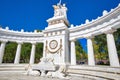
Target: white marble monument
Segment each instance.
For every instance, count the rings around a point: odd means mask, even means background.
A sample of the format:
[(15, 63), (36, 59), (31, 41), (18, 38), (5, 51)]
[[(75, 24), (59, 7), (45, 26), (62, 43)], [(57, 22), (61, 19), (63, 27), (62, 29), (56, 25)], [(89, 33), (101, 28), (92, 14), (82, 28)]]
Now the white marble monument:
[(53, 5), (54, 9), (54, 16), (46, 21), (48, 22), (48, 27), (46, 27), (44, 31), (43, 30), (45, 39), (44, 42), (44, 56), (42, 57), (50, 57), (54, 59), (54, 64), (59, 65), (65, 65), (70, 63), (70, 59), (69, 48), (69, 32), (68, 30), (69, 22), (68, 22), (66, 13), (67, 9), (64, 3), (62, 6), (59, 2), (57, 5)]
[[(36, 32), (36, 30), (33, 32), (24, 32), (24, 30), (18, 31), (9, 30), (9, 27), (6, 27), (6, 29), (4, 29), (0, 27), (0, 63), (2, 67), (1, 71), (3, 68), (2, 64), (7, 42), (15, 42), (18, 44), (17, 48), (14, 62), (15, 66), (20, 64), (20, 59), (22, 44), (27, 43), (31, 43), (32, 46), (31, 51), (29, 65), (26, 69), (28, 69), (27, 74), (30, 75), (52, 76), (53, 77), (64, 78), (66, 73), (66, 69), (70, 70), (70, 68), (72, 68), (71, 72), (79, 74), (96, 76), (105, 77), (107, 78), (111, 77), (111, 79), (119, 80), (120, 78), (119, 74), (120, 72), (120, 64), (118, 56), (113, 33), (119, 29), (120, 27), (120, 4), (114, 9), (110, 9), (112, 10), (108, 12), (104, 9), (103, 14), (102, 16), (97, 18), (90, 21), (87, 18), (84, 24), (74, 26), (74, 25), (69, 26), (69, 22), (67, 18), (67, 8), (64, 3), (62, 6), (61, 1), (56, 5), (53, 5), (54, 10), (54, 14), (52, 18), (47, 19), (48, 25), (42, 32)], [(108, 53), (110, 64), (110, 65), (106, 67), (104, 66), (99, 66), (101, 67), (96, 66), (95, 61), (95, 56), (93, 44), (92, 39), (96, 36), (100, 35), (105, 33), (107, 42)], [(88, 66), (77, 66), (76, 61), (76, 56), (75, 41), (78, 39), (83, 39), (83, 38), (87, 39), (87, 45), (86, 45), (88, 50), (87, 55), (88, 53)], [(43, 51), (43, 56), (40, 62), (35, 66), (34, 65), (35, 56), (36, 44), (39, 44), (37, 43), (42, 43), (44, 44)], [(41, 74), (37, 71), (33, 71), (36, 70), (40, 70)], [(90, 72), (86, 72), (87, 69)], [(69, 65), (69, 67), (66, 66)], [(98, 73), (96, 71), (97, 69)], [(100, 73), (103, 72), (105, 73)]]
[[(66, 74), (65, 75), (66, 68), (66, 64), (67, 66), (70, 62), (69, 44), (69, 32), (68, 30), (69, 22), (68, 22), (66, 13), (67, 9), (64, 3), (62, 6), (61, 3), (56, 4), (58, 5), (53, 5), (54, 9), (54, 16), (51, 18), (47, 20), (48, 24), (48, 28), (47, 26), (44, 31), (43, 31), (45, 39), (44, 40), (44, 49), (43, 58), (41, 58), (41, 59), (38, 65), (37, 65), (31, 68), (34, 70), (39, 70), (41, 72), (41, 76), (48, 76), (55, 77), (64, 78)], [(38, 74), (36, 73), (38, 72), (34, 73), (34, 71), (30, 71), (28, 70), (29, 71), (28, 73), (29, 75), (29, 72), (34, 74)]]

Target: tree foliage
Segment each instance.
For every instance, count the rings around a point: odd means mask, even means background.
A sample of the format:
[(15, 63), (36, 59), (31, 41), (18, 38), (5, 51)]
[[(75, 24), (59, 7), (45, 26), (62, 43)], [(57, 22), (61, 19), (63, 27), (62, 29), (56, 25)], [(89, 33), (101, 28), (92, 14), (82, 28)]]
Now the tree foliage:
[(20, 63), (29, 63), (30, 58), (31, 48), (32, 44), (28, 43), (23, 43), (25, 44), (22, 44), (21, 54), (20, 59)]
[[(5, 51), (3, 59), (3, 62), (6, 63), (14, 63), (15, 55), (16, 55), (17, 43), (9, 42), (6, 44)], [(29, 63), (31, 50), (31, 45), (33, 45), (29, 43), (26, 43), (22, 44), (22, 45), (20, 57), (20, 63)], [(39, 62), (39, 60), (42, 56), (43, 52), (43, 44), (41, 43), (37, 43), (39, 44), (36, 44), (35, 59), (35, 63)]]
[(119, 63), (120, 61), (120, 29), (116, 29), (118, 30), (114, 33), (114, 35), (116, 46), (119, 59)]
[(87, 55), (85, 51), (83, 49), (78, 40), (77, 42), (76, 40), (75, 45), (76, 53), (76, 57), (77, 61), (80, 60), (82, 60), (87, 59)]
[(43, 43), (40, 43), (36, 45), (36, 50), (35, 59), (35, 63), (37, 63), (41, 60), (40, 59), (43, 55)]
[[(109, 57), (107, 56), (109, 56), (108, 52), (107, 45), (106, 35), (104, 34), (102, 35), (97, 36), (94, 38), (93, 39), (94, 51), (96, 60), (98, 61), (105, 60), (109, 61)], [(116, 45), (118, 56), (120, 61), (120, 29), (118, 29), (118, 31), (114, 33), (114, 37)]]
[(6, 42), (5, 52), (4, 53), (3, 62), (6, 63), (13, 63), (14, 61), (15, 56), (16, 52), (17, 44), (13, 42), (8, 42), (7, 44)]
[(106, 35), (104, 33), (103, 35), (95, 36), (97, 37), (93, 38), (93, 44), (94, 48), (95, 58), (98, 60), (104, 60), (102, 59), (106, 60), (107, 59), (108, 61), (108, 53), (107, 46)]

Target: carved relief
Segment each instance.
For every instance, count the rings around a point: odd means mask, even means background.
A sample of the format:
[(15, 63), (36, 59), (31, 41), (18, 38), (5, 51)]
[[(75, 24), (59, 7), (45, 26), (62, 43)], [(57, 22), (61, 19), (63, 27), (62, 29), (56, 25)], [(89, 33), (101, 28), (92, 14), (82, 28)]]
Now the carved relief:
[(49, 45), (51, 49), (55, 49), (58, 45), (58, 42), (55, 40), (51, 40), (53, 41), (50, 41)]
[[(50, 41), (49, 44), (48, 44), (48, 41), (46, 41), (46, 50), (45, 51), (46, 53), (48, 53), (48, 54), (51, 53), (51, 54), (55, 54), (55, 53), (59, 54), (60, 53), (60, 56), (61, 56), (61, 53), (63, 49), (62, 49), (62, 39), (60, 39), (60, 44), (58, 45), (58, 42), (55, 40)], [(48, 45), (49, 45), (49, 46)], [(49, 47), (49, 48), (48, 48)]]

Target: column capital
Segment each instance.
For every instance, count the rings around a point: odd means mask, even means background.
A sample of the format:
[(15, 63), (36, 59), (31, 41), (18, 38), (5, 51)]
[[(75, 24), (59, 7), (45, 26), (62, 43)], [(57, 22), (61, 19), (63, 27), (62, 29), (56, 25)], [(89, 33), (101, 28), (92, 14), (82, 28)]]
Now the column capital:
[(18, 44), (23, 44), (23, 42), (21, 41), (17, 41)]
[(95, 37), (91, 34), (87, 34), (89, 35), (85, 35), (84, 38), (89, 39), (91, 39)]
[(2, 43), (7, 43), (9, 41), (7, 40), (0, 40)]
[(104, 33), (107, 34), (112, 34), (118, 30), (112, 28), (108, 28), (101, 31)]
[(32, 45), (36, 45), (36, 42), (31, 42)]
[(74, 42), (76, 41), (76, 39), (72, 39), (69, 41)]

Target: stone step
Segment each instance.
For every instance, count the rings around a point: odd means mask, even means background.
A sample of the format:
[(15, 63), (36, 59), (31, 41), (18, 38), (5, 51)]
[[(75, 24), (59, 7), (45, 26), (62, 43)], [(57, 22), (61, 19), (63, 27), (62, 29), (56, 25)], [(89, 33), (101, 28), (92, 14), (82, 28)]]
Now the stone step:
[(67, 68), (72, 69), (76, 69), (83, 70), (96, 71), (104, 72), (111, 73), (120, 74), (120, 67), (116, 67), (104, 66), (92, 66), (80, 65), (76, 65), (74, 66), (70, 66)]
[(25, 71), (28, 65), (29, 64), (0, 64), (0, 72), (3, 71), (1, 72), (6, 71)]
[(0, 66), (0, 68), (19, 68), (24, 67), (26, 66)]
[(29, 64), (0, 64), (0, 67), (18, 67), (27, 66)]
[(16, 70), (18, 71), (0, 71), (0, 74), (26, 74), (28, 72), (24, 71), (20, 71)]
[(109, 80), (107, 79), (94, 76), (85, 75), (79, 74), (73, 74), (75, 73), (72, 74), (71, 72), (70, 76), (75, 76), (85, 78), (89, 78), (95, 80)]
[(16, 71), (16, 70), (20, 71), (24, 71), (26, 69), (24, 68), (0, 68), (0, 71)]
[[(88, 76), (101, 78), (106, 79), (112, 79), (119, 80), (120, 78), (120, 73), (119, 75), (120, 71), (119, 73), (120, 68), (115, 68), (107, 67), (103, 66), (105, 67), (97, 66), (69, 66), (68, 69), (67, 73), (68, 72), (70, 74), (74, 74)], [(115, 71), (112, 71), (113, 70)]]

